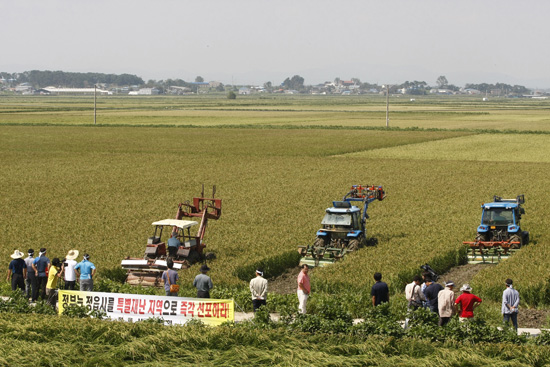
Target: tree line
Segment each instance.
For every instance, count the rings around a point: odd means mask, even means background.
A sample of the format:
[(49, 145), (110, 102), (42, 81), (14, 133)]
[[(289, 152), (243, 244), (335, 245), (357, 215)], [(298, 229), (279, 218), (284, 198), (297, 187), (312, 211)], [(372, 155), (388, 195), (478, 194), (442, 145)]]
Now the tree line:
[(28, 83), (37, 89), (49, 86), (60, 86), (74, 88), (81, 88), (92, 87), (97, 84), (105, 84), (122, 86), (129, 85), (144, 85), (143, 79), (135, 75), (127, 74), (115, 74), (70, 72), (56, 71), (46, 71), (32, 70), (19, 73), (0, 73), (5, 80), (15, 80), (18, 84), (23, 83)]
[[(59, 86), (75, 88), (85, 88), (100, 84), (110, 86), (134, 86), (156, 88), (162, 93), (166, 92), (168, 88), (174, 86), (187, 88), (194, 93), (199, 89), (196, 83), (205, 82), (202, 76), (195, 77), (195, 83), (185, 81), (181, 79), (151, 80), (145, 81), (138, 76), (130, 74), (115, 74), (50, 71), (31, 70), (20, 73), (11, 73), (1, 72), (0, 76), (11, 84), (29, 83), (35, 89), (43, 88), (49, 86)], [(343, 84), (341, 79), (337, 77), (333, 82), (326, 82), (317, 86), (305, 84), (305, 79), (298, 74), (285, 79), (278, 87), (270, 81), (264, 83), (263, 87), (266, 91), (271, 92), (277, 89), (294, 90), (301, 92), (309, 92), (315, 89), (332, 93), (344, 90), (353, 90), (359, 92), (374, 90), (379, 91), (388, 88), (390, 93), (397, 93), (403, 90), (408, 94), (415, 94), (420, 95), (429, 93), (430, 89), (434, 88), (424, 81), (406, 81), (400, 84), (394, 84), (387, 86), (363, 82), (358, 78), (351, 78), (352, 86)], [(529, 89), (521, 85), (511, 85), (503, 83), (492, 84), (488, 83), (467, 83), (464, 88), (476, 90), (482, 93), (488, 93), (496, 91), (503, 95), (510, 94), (520, 95), (530, 93)], [(455, 92), (461, 89), (457, 86), (450, 84), (445, 76), (439, 76), (436, 81), (437, 88)], [(225, 91), (225, 86), (220, 82), (214, 89), (221, 92)], [(234, 85), (232, 89), (236, 89)]]

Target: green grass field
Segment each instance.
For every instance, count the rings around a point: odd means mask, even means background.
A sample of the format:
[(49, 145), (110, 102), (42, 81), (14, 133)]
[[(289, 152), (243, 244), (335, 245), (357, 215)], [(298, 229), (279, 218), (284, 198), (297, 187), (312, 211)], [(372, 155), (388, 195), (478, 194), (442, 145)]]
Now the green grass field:
[[(210, 263), (215, 286), (246, 290), (247, 278), (243, 271), (260, 262), (281, 262), (282, 269), (296, 263), (279, 257), (313, 241), (326, 207), (344, 195), (352, 184), (382, 184), (389, 195), (383, 202), (375, 202), (369, 207), (368, 236), (378, 238), (378, 245), (357, 251), (338, 264), (313, 271), (314, 291), (343, 300), (355, 295), (356, 308), (367, 304), (373, 272), (382, 271), (392, 290), (401, 294), (403, 285), (426, 261), (442, 271), (463, 261), (463, 240), (473, 240), (481, 213), (480, 205), (495, 195), (511, 197), (524, 193), (526, 200), (522, 227), (530, 232), (533, 243), (505, 262), (480, 272), (473, 281), (476, 292), (486, 299), (498, 301), (504, 278), (513, 277), (526, 305), (550, 306), (550, 282), (548, 278), (550, 227), (546, 224), (550, 211), (547, 187), (550, 158), (550, 101), (495, 99), (483, 103), (480, 99), (420, 97), (413, 103), (404, 97), (391, 99), (390, 114), (392, 129), (385, 131), (385, 100), (380, 97), (317, 97), (287, 96), (230, 100), (220, 97), (98, 98), (98, 126), (93, 126), (93, 97), (3, 97), (0, 101), (0, 255), (7, 264), (14, 249), (48, 247), (50, 257), (63, 257), (71, 247), (90, 254), (99, 269), (116, 268), (125, 256), (141, 256), (155, 220), (174, 217), (178, 203), (200, 193), (200, 185), (217, 185), (217, 196), (223, 199), (222, 219), (210, 222), (206, 235), (207, 250), (215, 252), (218, 258)], [(198, 268), (180, 272), (180, 282), (187, 290)], [(498, 303), (488, 304), (489, 313), (498, 314)]]

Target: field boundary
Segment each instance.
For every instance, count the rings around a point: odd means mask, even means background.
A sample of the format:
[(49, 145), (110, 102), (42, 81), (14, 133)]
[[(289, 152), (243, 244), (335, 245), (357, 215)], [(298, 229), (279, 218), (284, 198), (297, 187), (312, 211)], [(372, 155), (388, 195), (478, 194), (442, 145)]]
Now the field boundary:
[(283, 130), (348, 130), (371, 131), (408, 132), (414, 131), (423, 132), (458, 132), (476, 134), (510, 134), (543, 135), (550, 135), (550, 131), (536, 130), (518, 130), (512, 129), (508, 130), (486, 129), (456, 129), (434, 128), (408, 127), (403, 128), (399, 127), (371, 126), (353, 126), (331, 125), (292, 125), (286, 124), (282, 125), (262, 124), (238, 124), (206, 125), (184, 124), (90, 124), (52, 123), (16, 123), (8, 122), (6, 123), (0, 123), (0, 126), (33, 127), (41, 126), (46, 127), (78, 127), (101, 128), (118, 128), (122, 127), (145, 128), (177, 128), (200, 129), (230, 129)]

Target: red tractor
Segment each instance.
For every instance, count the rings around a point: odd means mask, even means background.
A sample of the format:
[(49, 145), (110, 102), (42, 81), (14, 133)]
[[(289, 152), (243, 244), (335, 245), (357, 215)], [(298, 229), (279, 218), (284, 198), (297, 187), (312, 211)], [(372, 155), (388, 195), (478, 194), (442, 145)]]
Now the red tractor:
[[(207, 225), (209, 219), (216, 220), (221, 216), (221, 199), (215, 199), (215, 186), (213, 186), (212, 198), (204, 198), (204, 186), (200, 197), (193, 198), (192, 205), (189, 201), (179, 204), (175, 219), (166, 219), (153, 222), (154, 230), (153, 236), (149, 237), (146, 246), (144, 255), (141, 259), (128, 257), (121, 262), (121, 266), (128, 270), (127, 283), (132, 285), (153, 286), (162, 286), (161, 277), (163, 271), (167, 269), (167, 261), (170, 256), (174, 262), (174, 270), (185, 269), (197, 262), (209, 259), (211, 255), (204, 252), (206, 246), (203, 241)], [(178, 239), (179, 247), (169, 256), (168, 239), (172, 236)], [(197, 232), (193, 234), (191, 228), (199, 225)], [(200, 224), (196, 221), (188, 219), (200, 218)]]

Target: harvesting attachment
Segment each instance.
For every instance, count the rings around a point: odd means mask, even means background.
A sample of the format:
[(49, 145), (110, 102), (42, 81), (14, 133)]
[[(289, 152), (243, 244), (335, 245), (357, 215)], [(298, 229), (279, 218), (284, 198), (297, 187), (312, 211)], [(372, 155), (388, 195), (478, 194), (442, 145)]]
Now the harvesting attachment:
[[(316, 239), (313, 244), (305, 246), (299, 246), (298, 250), (302, 257), (300, 261), (300, 265), (306, 264), (311, 267), (324, 266), (335, 262), (343, 258), (347, 253), (355, 251), (360, 248), (368, 245), (366, 226), (366, 221), (369, 217), (367, 211), (369, 204), (375, 200), (382, 201), (386, 196), (385, 192), (381, 186), (357, 185), (353, 185), (348, 193), (343, 197), (342, 201), (333, 201), (333, 206), (326, 209), (326, 213), (321, 223), (323, 227), (318, 230)], [(363, 209), (357, 206), (352, 205), (352, 202), (363, 202)], [(371, 239), (372, 244), (375, 239)]]
[(495, 195), (492, 203), (482, 203), (482, 214), (481, 223), (477, 229), (477, 235), (475, 241), (462, 243), (469, 245), (468, 258), (468, 263), (497, 263), (509, 257), (523, 246), (529, 244), (529, 232), (522, 230), (520, 224), (521, 216), (525, 213), (524, 209), (521, 205), (525, 202), (524, 195), (519, 195), (514, 199), (504, 199)]
[[(128, 271), (126, 282), (131, 285), (154, 286), (162, 286), (161, 273), (167, 269), (167, 261), (170, 257), (174, 264), (174, 270), (186, 269), (197, 262), (206, 260), (210, 255), (203, 252), (206, 246), (203, 241), (207, 225), (209, 220), (217, 220), (221, 215), (221, 199), (214, 199), (216, 188), (213, 187), (212, 195), (209, 199), (204, 196), (204, 184), (200, 197), (194, 197), (192, 203), (188, 201), (179, 204), (175, 219), (166, 219), (153, 222), (154, 230), (153, 235), (148, 238), (143, 258), (128, 257), (121, 262), (121, 266)], [(168, 244), (168, 239), (174, 235), (179, 241), (179, 245), (172, 248), (171, 254)], [(195, 232), (190, 230), (198, 225), (198, 230)], [(196, 221), (191, 219), (200, 219), (200, 224)]]

